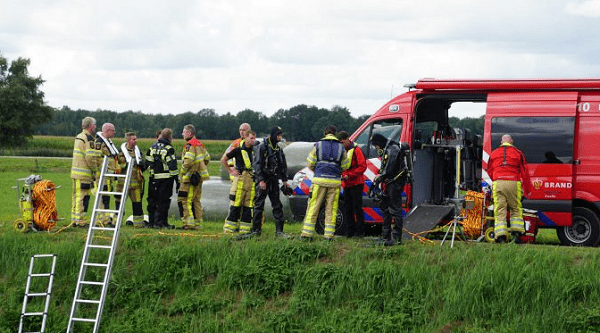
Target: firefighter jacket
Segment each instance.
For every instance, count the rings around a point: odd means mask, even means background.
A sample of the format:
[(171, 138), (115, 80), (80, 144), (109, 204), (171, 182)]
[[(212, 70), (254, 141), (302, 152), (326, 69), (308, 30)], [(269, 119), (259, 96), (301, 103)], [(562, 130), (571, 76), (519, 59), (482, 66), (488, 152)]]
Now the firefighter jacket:
[[(95, 149), (101, 152), (101, 154), (97, 154), (94, 158), (94, 162), (96, 169), (96, 179), (100, 178), (99, 177), (100, 169), (102, 166), (104, 156), (108, 156), (109, 158), (108, 164), (107, 168), (108, 172), (117, 174), (120, 173), (121, 168), (119, 164), (118, 157), (117, 155), (113, 155), (110, 150), (107, 146), (103, 139), (96, 135), (94, 145), (95, 143)], [(108, 141), (114, 146), (114, 144), (110, 138), (107, 138)]]
[(253, 152), (254, 146), (246, 147), (246, 146), (243, 140), (239, 146), (229, 151), (226, 155), (229, 163), (232, 159), (235, 161), (235, 167), (241, 175), (244, 171), (253, 172), (252, 168)]
[(101, 155), (100, 151), (95, 149), (94, 138), (90, 132), (84, 129), (81, 133), (77, 135), (74, 142), (72, 166), (71, 171), (71, 178), (80, 180), (83, 182), (93, 182), (95, 175), (98, 170), (96, 163), (95, 158)]
[(209, 179), (209, 174), (206, 166), (210, 160), (210, 156), (203, 144), (195, 138), (191, 138), (183, 148), (182, 157), (182, 165), (180, 171), (180, 179), (181, 183), (189, 183), (191, 175), (197, 172), (200, 174), (202, 180), (206, 180)]
[[(224, 154), (225, 155), (232, 151), (232, 150), (241, 146), (243, 141), (242, 137), (232, 141), (232, 142), (226, 150)], [(231, 157), (228, 161), (228, 165), (232, 167), (235, 165), (235, 159), (231, 159)]]
[(517, 181), (521, 181), (525, 193), (530, 193), (531, 189), (531, 185), (528, 168), (525, 157), (521, 151), (511, 144), (506, 142), (492, 152), (488, 161), (487, 172), (492, 181), (500, 180)]
[(262, 181), (275, 180), (281, 179), (283, 182), (287, 182), (287, 164), (285, 156), (282, 149), (276, 142), (274, 144), (269, 136), (263, 139), (256, 149), (253, 160), (253, 168), (255, 176), (255, 182), (258, 183)]
[(334, 187), (341, 187), (341, 176), (342, 172), (350, 167), (350, 162), (343, 144), (333, 134), (328, 134), (323, 138), (317, 142), (307, 158), (308, 167), (314, 171), (313, 183), (321, 186)]
[(384, 150), (378, 179), (387, 184), (398, 181), (406, 182), (407, 172), (405, 160), (406, 152), (398, 143), (390, 140)]
[(177, 160), (175, 154), (175, 150), (169, 141), (161, 138), (153, 144), (146, 154), (146, 165), (149, 169), (150, 177), (156, 179), (163, 179), (176, 178), (178, 174)]
[(350, 187), (364, 184), (364, 173), (366, 170), (366, 160), (364, 154), (360, 148), (355, 142), (351, 142), (351, 148), (347, 152), (348, 159), (351, 161), (350, 167), (342, 173), (342, 188)]
[[(144, 181), (143, 171), (145, 170), (145, 164), (143, 159), (142, 161), (142, 165), (135, 165), (133, 169), (129, 187), (131, 189), (138, 189), (143, 187)], [(124, 157), (121, 152), (118, 159), (119, 165), (121, 170), (127, 170), (127, 163)], [(136, 161), (135, 160), (135, 152), (134, 148), (128, 148), (127, 146), (127, 151), (132, 158), (132, 162)]]

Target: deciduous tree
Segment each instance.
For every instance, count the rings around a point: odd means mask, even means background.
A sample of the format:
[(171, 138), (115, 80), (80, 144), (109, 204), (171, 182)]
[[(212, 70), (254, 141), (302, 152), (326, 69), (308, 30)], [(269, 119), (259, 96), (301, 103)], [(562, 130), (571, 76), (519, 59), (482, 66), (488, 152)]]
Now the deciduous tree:
[(44, 82), (40, 76), (34, 77), (29, 76), (27, 67), (30, 65), (30, 60), (19, 57), (17, 60), (12, 61), (9, 67), (7, 59), (0, 54), (0, 144), (4, 146), (20, 146), (26, 144), (25, 137), (32, 137), (35, 128), (39, 125), (51, 120), (53, 116), (53, 108), (44, 104), (44, 93), (39, 89)]

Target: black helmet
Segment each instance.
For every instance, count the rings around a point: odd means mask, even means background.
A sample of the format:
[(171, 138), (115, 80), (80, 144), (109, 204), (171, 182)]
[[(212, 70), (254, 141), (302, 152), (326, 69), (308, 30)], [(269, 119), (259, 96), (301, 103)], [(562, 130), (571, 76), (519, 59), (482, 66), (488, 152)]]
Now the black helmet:
[(371, 138), (371, 143), (375, 146), (377, 146), (382, 149), (385, 148), (388, 142), (388, 139), (381, 134), (379, 133), (375, 133), (377, 134), (373, 134)]

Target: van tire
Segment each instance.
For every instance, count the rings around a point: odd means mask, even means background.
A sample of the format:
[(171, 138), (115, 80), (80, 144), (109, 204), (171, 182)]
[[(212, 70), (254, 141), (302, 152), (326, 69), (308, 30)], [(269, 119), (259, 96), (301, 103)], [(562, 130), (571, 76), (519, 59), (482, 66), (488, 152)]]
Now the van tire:
[(574, 207), (572, 213), (573, 224), (569, 227), (561, 227), (557, 229), (557, 235), (562, 244), (568, 246), (597, 246), (600, 241), (600, 220), (596, 214), (590, 209), (583, 207)]
[[(336, 228), (335, 235), (339, 235), (339, 231), (340, 231), (342, 226), (347, 222), (347, 218), (345, 216), (343, 212), (342, 205), (342, 201), (340, 200), (337, 211), (336, 224)], [(324, 235), (325, 222), (324, 224), (325, 214), (325, 210), (323, 204), (320, 209), (315, 228), (316, 233), (320, 235)]]

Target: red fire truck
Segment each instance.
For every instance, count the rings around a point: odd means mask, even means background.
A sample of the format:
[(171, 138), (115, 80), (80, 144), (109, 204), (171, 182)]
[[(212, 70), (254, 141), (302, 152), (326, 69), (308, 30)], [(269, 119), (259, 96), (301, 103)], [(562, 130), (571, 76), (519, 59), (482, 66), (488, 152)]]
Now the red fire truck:
[[(426, 230), (451, 217), (453, 199), (466, 191), (484, 191), (490, 187), (491, 181), (485, 170), (490, 152), (499, 145), (502, 134), (510, 134), (528, 162), (533, 191), (522, 203), (534, 216), (532, 228), (553, 228), (564, 245), (597, 246), (600, 241), (600, 79), (559, 79), (451, 80), (421, 79), (416, 84), (408, 85), (409, 91), (389, 100), (350, 136), (362, 149), (368, 160), (368, 169), (365, 173), (364, 215), (366, 223), (381, 223), (382, 215), (374, 202), (365, 195), (379, 166), (379, 161), (375, 148), (368, 142), (374, 133), (382, 133), (391, 140), (409, 143), (413, 165), (413, 178), (405, 189), (406, 220), (405, 227), (410, 230)], [(483, 136), (470, 134), (469, 130), (451, 127), (448, 119), (454, 114), (462, 114), (475, 106), (484, 111), (485, 119)], [(290, 205), (296, 218), (303, 217), (311, 175), (310, 170), (304, 169), (294, 176), (295, 192), (290, 198)], [(344, 223), (344, 214), (340, 214), (338, 223)]]

